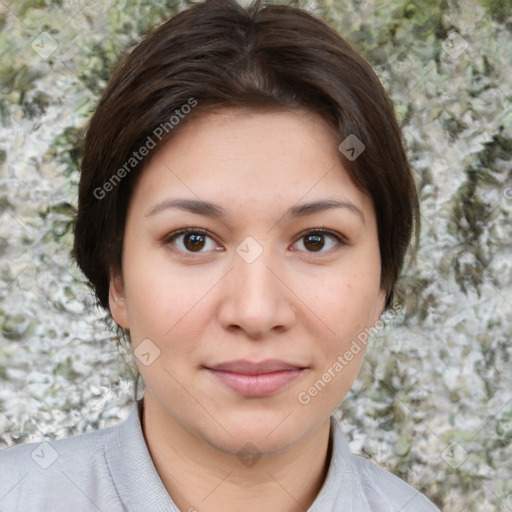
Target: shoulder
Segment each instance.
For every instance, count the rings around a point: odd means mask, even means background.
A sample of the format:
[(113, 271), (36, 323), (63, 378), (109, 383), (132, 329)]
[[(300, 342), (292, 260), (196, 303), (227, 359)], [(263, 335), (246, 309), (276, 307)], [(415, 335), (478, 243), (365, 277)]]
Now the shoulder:
[(370, 512), (440, 512), (438, 508), (418, 490), (388, 471), (359, 455), (352, 454), (347, 441), (338, 422), (331, 415), (331, 438), (333, 442), (332, 456), (324, 492), (320, 497), (318, 512), (331, 509), (340, 510), (355, 511), (364, 510)]
[(69, 510), (71, 505), (76, 510), (92, 510), (96, 507), (101, 507), (100, 502), (108, 506), (106, 510), (118, 511), (123, 509), (114, 505), (118, 501), (105, 456), (106, 451), (114, 449), (123, 427), (123, 422), (117, 425), (72, 437), (51, 441), (24, 443), (0, 451), (0, 510), (7, 512), (18, 510), (42, 511), (47, 510)]
[(0, 462), (3, 468), (8, 468), (12, 470), (29, 471), (35, 468), (48, 469), (56, 463), (58, 465), (66, 460), (72, 455), (75, 461), (83, 459), (90, 459), (95, 452), (102, 449), (117, 426), (107, 428), (53, 441), (31, 442), (19, 444), (0, 451)]
[[(402, 512), (440, 512), (436, 506), (419, 491), (395, 475), (361, 456), (352, 454), (351, 459), (352, 464), (359, 476), (362, 485), (367, 495), (370, 499), (381, 503), (381, 508), (375, 508), (375, 510), (394, 510), (396, 506)], [(382, 504), (387, 504), (389, 508), (382, 508)]]

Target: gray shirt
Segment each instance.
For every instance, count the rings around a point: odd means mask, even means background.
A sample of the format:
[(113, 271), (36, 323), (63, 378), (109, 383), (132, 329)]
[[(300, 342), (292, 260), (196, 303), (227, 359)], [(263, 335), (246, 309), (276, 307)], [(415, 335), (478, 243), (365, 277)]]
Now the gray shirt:
[[(20, 444), (0, 451), (0, 512), (83, 512), (87, 511), (118, 512), (180, 512), (166, 490), (154, 466), (144, 438), (141, 426), (142, 400), (138, 400), (132, 408), (126, 420), (117, 425), (72, 437), (49, 442)], [(438, 508), (419, 492), (394, 475), (359, 456), (351, 454), (346, 440), (335, 418), (331, 415), (331, 429), (332, 453), (326, 480), (308, 512), (439, 512)], [(201, 511), (201, 502), (182, 512)]]

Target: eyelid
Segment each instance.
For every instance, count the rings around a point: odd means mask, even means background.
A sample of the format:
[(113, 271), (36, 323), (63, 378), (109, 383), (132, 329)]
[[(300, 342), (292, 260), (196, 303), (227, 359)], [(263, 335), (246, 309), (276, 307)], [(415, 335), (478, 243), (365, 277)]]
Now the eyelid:
[(173, 238), (183, 234), (186, 234), (191, 232), (209, 236), (209, 237), (213, 238), (213, 235), (208, 231), (203, 228), (200, 228), (189, 227), (185, 228), (179, 229), (168, 234), (162, 239), (162, 243), (170, 240)]
[(340, 243), (344, 245), (349, 245), (350, 243), (346, 237), (340, 233), (323, 227), (317, 228), (310, 228), (302, 232), (297, 236), (297, 240), (298, 240), (308, 234), (313, 233), (319, 233), (323, 234), (328, 235), (334, 238)]

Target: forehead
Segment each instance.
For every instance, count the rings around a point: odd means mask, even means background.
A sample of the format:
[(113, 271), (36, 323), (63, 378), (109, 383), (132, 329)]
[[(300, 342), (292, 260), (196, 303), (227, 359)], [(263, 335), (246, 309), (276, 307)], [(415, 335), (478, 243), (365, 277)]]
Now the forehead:
[(225, 211), (236, 204), (253, 204), (262, 208), (275, 207), (282, 203), (310, 202), (316, 199), (328, 197), (352, 201), (359, 209), (367, 208), (367, 196), (356, 187), (342, 163), (338, 150), (339, 140), (333, 128), (319, 116), (305, 111), (260, 111), (223, 108), (201, 114), (189, 120), (159, 148), (146, 167), (136, 189), (134, 200), (145, 203), (154, 203), (163, 200), (170, 194), (177, 196), (223, 204)]

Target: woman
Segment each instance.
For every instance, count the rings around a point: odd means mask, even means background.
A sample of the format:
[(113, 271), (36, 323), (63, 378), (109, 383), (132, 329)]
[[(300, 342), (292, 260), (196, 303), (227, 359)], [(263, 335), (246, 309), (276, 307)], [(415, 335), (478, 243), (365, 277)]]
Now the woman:
[(333, 414), (357, 377), (366, 347), (364, 336), (393, 305), (393, 292), (417, 216), (417, 196), (391, 102), (368, 64), (322, 21), (295, 7), (254, 3), (245, 10), (233, 0), (213, 0), (197, 4), (167, 21), (138, 45), (114, 74), (89, 124), (83, 154), (74, 253), (101, 304), (129, 337), (147, 391), (121, 425), (50, 443), (20, 445), (2, 452), (1, 510), (206, 511), (438, 511), (419, 491), (363, 458), (352, 455)]

